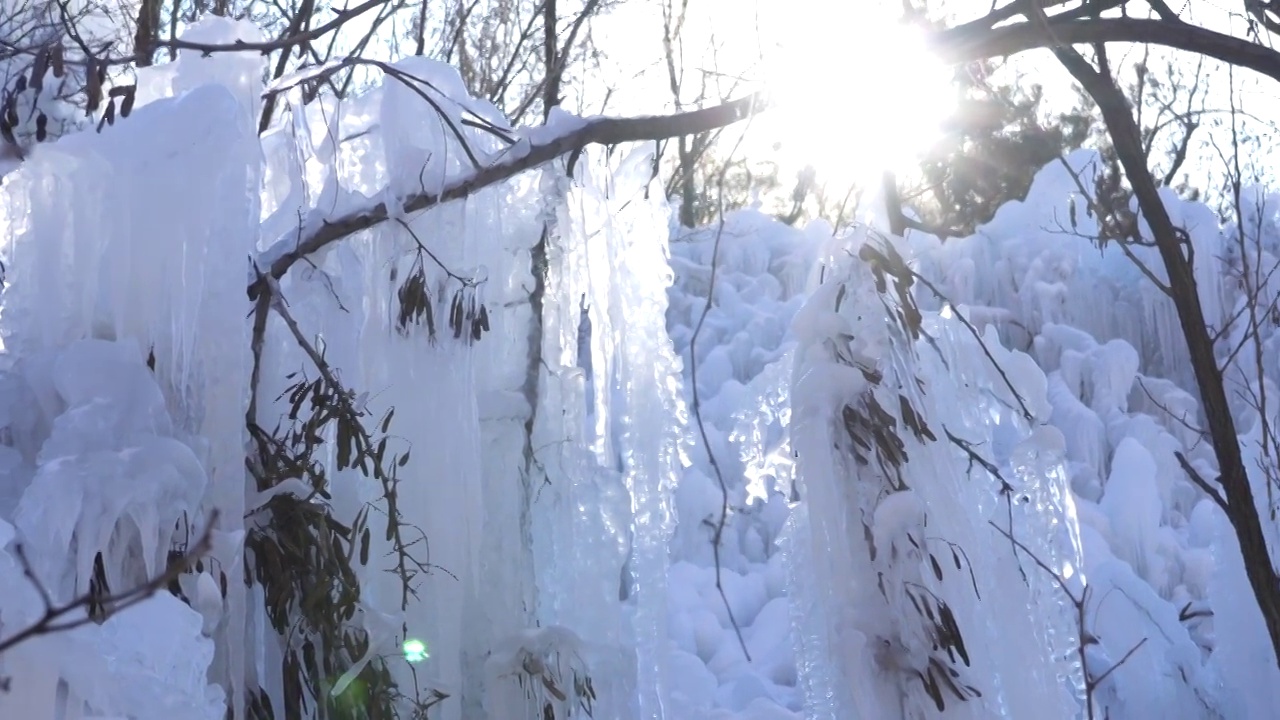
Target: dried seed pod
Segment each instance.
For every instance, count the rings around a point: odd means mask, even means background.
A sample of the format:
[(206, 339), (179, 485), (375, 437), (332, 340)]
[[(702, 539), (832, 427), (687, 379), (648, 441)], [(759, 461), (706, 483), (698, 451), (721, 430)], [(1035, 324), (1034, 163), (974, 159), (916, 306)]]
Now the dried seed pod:
[(136, 86), (129, 86), (127, 91), (121, 104), (121, 117), (128, 117), (133, 108), (136, 95)]
[(43, 49), (36, 53), (31, 70), (30, 86), (35, 90), (37, 94), (43, 89), (43, 79), (48, 69), (48, 65), (49, 57), (47, 51)]
[(36, 136), (38, 141), (42, 142), (46, 140), (47, 136), (48, 117), (42, 112), (37, 115), (36, 122), (37, 129)]
[(50, 54), (50, 63), (55, 78), (61, 79), (65, 75), (64, 52), (62, 45), (55, 46)]
[(86, 117), (90, 116), (96, 111), (100, 104), (102, 99), (102, 79), (98, 71), (98, 62), (90, 58), (88, 65), (86, 74), (87, 78), (85, 91), (86, 95)]

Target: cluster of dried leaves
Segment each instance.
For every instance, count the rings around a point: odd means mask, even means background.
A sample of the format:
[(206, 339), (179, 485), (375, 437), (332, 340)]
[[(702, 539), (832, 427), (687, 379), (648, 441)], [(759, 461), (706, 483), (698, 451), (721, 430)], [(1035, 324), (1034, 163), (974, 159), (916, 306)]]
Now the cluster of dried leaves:
[[(364, 441), (368, 437), (346, 389), (300, 371), (289, 376), (293, 383), (278, 399), (287, 402), (288, 414), (270, 433), (255, 424), (250, 427), (256, 451), (249, 465), (261, 492), (288, 481), (301, 481), (312, 493), (306, 497), (281, 491), (256, 511), (264, 517), (251, 528), (246, 541), (253, 562), (246, 563), (246, 583), (262, 587), (267, 615), (274, 629), (287, 639), (282, 670), (285, 686), (283, 717), (306, 717), (311, 704), (322, 706), (321, 715), (357, 718), (390, 718), (395, 716), (396, 689), (383, 662), (369, 662), (346, 691), (333, 696), (333, 681), (365, 656), (369, 646), (368, 635), (355, 621), (362, 590), (355, 568), (367, 566), (371, 556), (370, 507), (364, 508), (348, 526), (331, 514), (327, 455), (332, 451), (337, 456), (337, 470), (358, 467), (367, 475), (386, 475), (391, 481), (394, 508), (394, 471), (407, 462), (407, 455), (387, 457), (385, 436), (372, 449)], [(258, 695), (252, 705), (259, 720), (279, 717), (266, 694)], [(387, 535), (399, 534), (398, 523), (389, 519)], [(379, 425), (385, 434), (391, 419), (389, 412)]]
[[(923, 586), (909, 586), (904, 589), (904, 593), (925, 625), (933, 653), (925, 669), (916, 673), (926, 692), (933, 701), (939, 712), (945, 711), (947, 695), (943, 693), (944, 688), (951, 696), (963, 701), (983, 696), (978, 689), (961, 681), (961, 675), (956, 666), (957, 659), (969, 668), (971, 662), (961, 631), (952, 610), (944, 600)], [(942, 566), (933, 554), (928, 554), (934, 576), (940, 583), (943, 579)], [(956, 570), (962, 569), (959, 557), (953, 550)], [(943, 651), (947, 656), (945, 661), (940, 657)]]
[[(409, 336), (413, 328), (424, 328), (431, 342), (437, 341), (439, 312), (446, 297), (451, 297), (444, 320), (454, 339), (469, 344), (479, 341), (490, 328), (487, 307), (479, 300), (476, 283), (468, 279), (457, 278), (450, 273), (443, 282), (433, 283), (428, 276), (425, 252), (419, 251), (406, 277), (397, 290), (396, 328), (402, 336)], [(397, 273), (393, 266), (390, 279), (393, 284), (397, 281)], [(456, 286), (450, 289), (450, 281), (456, 279)]]

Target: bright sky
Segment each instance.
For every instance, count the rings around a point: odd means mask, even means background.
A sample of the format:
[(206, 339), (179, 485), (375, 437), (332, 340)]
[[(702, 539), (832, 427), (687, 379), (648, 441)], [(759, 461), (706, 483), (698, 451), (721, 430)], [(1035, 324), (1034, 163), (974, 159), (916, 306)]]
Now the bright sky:
[[(851, 182), (875, 177), (887, 165), (905, 165), (937, 136), (937, 124), (951, 109), (952, 94), (945, 88), (946, 70), (931, 60), (916, 39), (899, 30), (895, 22), (901, 3), (878, 0), (689, 0), (691, 17), (687, 32), (686, 83), (693, 87), (699, 79), (697, 68), (715, 69), (726, 75), (744, 74), (754, 82), (726, 95), (739, 96), (763, 84), (783, 105), (753, 120), (740, 152), (754, 159), (778, 161), (784, 186), (792, 181), (796, 171), (811, 162), (828, 181)], [(624, 3), (601, 28), (603, 45), (626, 72), (618, 72), (609, 113), (648, 114), (671, 101), (662, 56), (661, 16), (657, 3)], [(1067, 106), (1075, 100), (1070, 77), (1045, 51), (1020, 55), (1016, 62), (1046, 87), (1046, 100)], [(1243, 26), (1235, 0), (1190, 0), (1186, 17), (1224, 33)], [(1266, 78), (1260, 82), (1238, 73), (1235, 81), (1249, 86), (1240, 95), (1247, 109), (1264, 116), (1278, 117), (1280, 86)], [(1203, 186), (1221, 176), (1217, 150), (1207, 144), (1197, 146), (1189, 165), (1194, 183)], [(1226, 73), (1213, 70), (1210, 107), (1225, 111), (1228, 97)], [(975, 1), (973, 18), (990, 8), (990, 0), (957, 0), (952, 7)], [(636, 79), (634, 68), (648, 67), (646, 74)], [(1206, 144), (1212, 135), (1203, 132), (1198, 138)], [(706, 50), (714, 41), (719, 46), (715, 54)], [(1118, 47), (1112, 61), (1125, 55)], [(1194, 67), (1194, 58), (1182, 57)]]
[[(875, 0), (836, 3), (831, 0), (690, 0), (690, 17), (686, 30), (686, 74), (687, 100), (693, 100), (704, 69), (721, 75), (708, 77), (724, 89), (710, 99), (737, 97), (765, 88), (779, 104), (751, 121), (738, 153), (753, 160), (778, 162), (783, 185), (790, 185), (799, 169), (811, 163), (825, 180), (847, 184), (876, 177), (885, 165), (907, 162), (937, 136), (937, 123), (949, 112), (952, 95), (946, 88), (947, 69), (930, 58), (919, 39), (895, 23), (899, 5)], [(662, 17), (656, 3), (625, 3), (600, 27), (602, 43), (614, 60), (617, 92), (610, 98), (609, 113), (646, 114), (655, 112), (655, 106), (670, 108), (671, 96), (662, 56)], [(734, 75), (746, 80), (732, 90)], [(647, 68), (640, 78), (634, 76), (637, 67)]]

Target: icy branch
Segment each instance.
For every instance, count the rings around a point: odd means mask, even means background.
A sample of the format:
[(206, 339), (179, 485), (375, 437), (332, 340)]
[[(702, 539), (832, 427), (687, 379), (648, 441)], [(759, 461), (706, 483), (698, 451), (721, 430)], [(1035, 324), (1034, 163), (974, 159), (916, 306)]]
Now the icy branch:
[(36, 575), (21, 547), (17, 547), (15, 553), (25, 576), (38, 592), (45, 607), (42, 617), (28, 627), (0, 641), (0, 654), (34, 637), (68, 630), (104, 619), (101, 615), (85, 612), (94, 606), (102, 608), (108, 615), (122, 611), (147, 599), (167, 586), (185, 572), (199, 558), (207, 554), (211, 547), (213, 528), (218, 518), (215, 511), (210, 518), (205, 530), (195, 545), (179, 557), (170, 561), (164, 571), (147, 581), (127, 590), (104, 597), (89, 592), (64, 603), (56, 603)]
[[(658, 140), (704, 132), (738, 122), (766, 108), (767, 102), (762, 94), (757, 93), (714, 107), (670, 115), (623, 118), (601, 117), (570, 124), (568, 130), (533, 141), (522, 140), (496, 160), (450, 182), (439, 193), (423, 192), (409, 195), (402, 200), (401, 214), (415, 213), (449, 201), (461, 199), (567, 154), (592, 144), (613, 145), (634, 142)], [(259, 256), (257, 267), (269, 270), (270, 277), (279, 279), (299, 260), (337, 241), (388, 220), (391, 214), (385, 202), (370, 209), (323, 221), (315, 228), (302, 233), (290, 232)], [(257, 298), (260, 281), (256, 276), (249, 287), (250, 298)]]

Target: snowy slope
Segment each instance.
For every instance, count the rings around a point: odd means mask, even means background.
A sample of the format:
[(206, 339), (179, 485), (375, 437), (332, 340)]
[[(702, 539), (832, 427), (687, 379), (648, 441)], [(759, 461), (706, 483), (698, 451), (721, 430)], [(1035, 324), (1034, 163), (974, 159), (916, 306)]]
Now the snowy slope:
[[(703, 717), (707, 703), (747, 718), (774, 706), (816, 717), (1075, 717), (1088, 685), (1099, 712), (1115, 718), (1267, 718), (1275, 705), (1276, 669), (1226, 519), (1188, 479), (1175, 454), (1179, 453), (1212, 478), (1212, 452), (1196, 429), (1197, 402), (1172, 307), (1118, 248), (1091, 241), (1092, 220), (1077, 206), (1079, 186), (1062, 162), (1041, 171), (1026, 201), (1011, 202), (974, 236), (941, 244), (934, 238), (888, 239), (877, 232), (874, 212), (846, 237), (827, 239), (821, 227), (796, 232), (748, 211), (673, 241), (673, 266), (678, 272), (667, 323), (690, 384), (689, 339), (703, 309), (715, 236), (722, 238), (715, 297), (697, 344), (697, 382), (710, 445), (729, 488), (729, 513), (720, 556), (725, 590), (753, 657), (744, 659), (715, 586), (710, 541), (722, 507), (719, 486), (701, 442), (676, 494), (680, 521), (672, 547), (671, 610), (677, 668), (688, 668), (691, 717)], [(904, 569), (874, 563), (858, 570), (859, 539), (851, 534), (848, 561), (819, 573), (841, 555), (834, 536), (860, 516), (882, 550), (904, 526), (902, 494), (891, 487), (859, 500), (838, 498), (869, 480), (853, 467), (814, 465), (823, 414), (861, 391), (814, 363), (815, 344), (847, 351), (900, 378), (892, 386), (916, 399), (919, 420), (959, 436), (959, 442), (907, 442), (906, 486), (927, 489), (921, 509), (933, 534), (973, 561), (975, 598), (966, 600), (938, 585), (969, 639), (980, 698), (935, 709), (913, 674), (891, 682), (879, 701), (872, 676), (885, 660), (874, 653), (838, 656), (893, 625), (863, 592)], [(1222, 228), (1205, 206), (1165, 197), (1171, 213), (1196, 244), (1201, 297), (1211, 322), (1223, 323), (1243, 302), (1239, 267), (1275, 268), (1277, 201), (1264, 192), (1245, 223)], [(901, 305), (856, 296), (871, 286), (858, 250), (892, 245), (935, 287), (914, 287), (926, 330), (922, 339), (883, 335), (884, 311)], [(1028, 611), (1050, 624), (1028, 629), (1032, 643), (1002, 660), (989, 649), (1012, 645), (1006, 619)], [(1276, 332), (1265, 322), (1258, 355), (1270, 389), (1277, 376)], [(1247, 454), (1259, 452), (1257, 412), (1243, 403), (1236, 409)], [(1226, 375), (1243, 389), (1257, 386), (1256, 373), (1236, 362)], [(1095, 157), (1082, 151), (1068, 159), (1088, 187)], [(792, 619), (795, 645), (760, 639)], [(791, 571), (791, 616), (774, 606)], [(959, 507), (978, 513), (968, 520), (936, 519)], [(1076, 685), (1053, 710), (1053, 684)], [(1084, 604), (1083, 629), (1062, 584)], [(1264, 514), (1268, 495), (1259, 471), (1255, 491)], [(910, 373), (924, 381), (922, 397), (911, 394)], [(785, 335), (778, 328), (796, 318), (801, 295), (806, 308)], [(1097, 640), (1077, 658), (1081, 634)], [(795, 446), (802, 462), (774, 453)], [(1151, 252), (1138, 247), (1139, 260), (1158, 265)], [(1048, 676), (1022, 677), (1044, 662)], [(1011, 530), (1025, 545), (1009, 553)], [(805, 294), (793, 282), (812, 275)], [(808, 552), (802, 539), (825, 537)], [(994, 464), (975, 476), (974, 461)], [(801, 433), (789, 443), (783, 424)], [(971, 494), (981, 478), (992, 489)], [(782, 532), (789, 511), (795, 528)]]
[[(730, 214), (722, 225), (677, 234), (671, 243), (675, 278), (666, 321), (676, 351), (684, 361), (685, 396), (692, 407), (695, 369), (702, 423), (728, 491), (727, 513), (718, 478), (705, 445), (698, 441), (674, 497), (679, 523), (672, 540), (668, 606), (671, 618), (673, 675), (682, 679), (672, 688), (679, 718), (721, 717), (708, 711), (715, 707), (745, 718), (780, 718), (803, 709), (791, 644), (784, 560), (776, 544), (785, 522), (792, 493), (791, 460), (786, 448), (787, 402), (775, 389), (786, 375), (790, 320), (800, 308), (821, 237), (808, 236), (751, 210)], [(720, 580), (728, 607), (717, 590), (712, 541), (723, 512), (725, 521), (720, 550)], [(715, 261), (713, 303), (706, 309)], [(699, 437), (692, 409), (689, 434)], [(739, 643), (729, 613), (743, 633)], [(701, 320), (692, 356), (690, 346)]]

